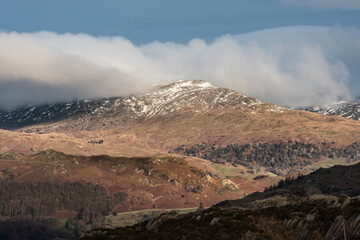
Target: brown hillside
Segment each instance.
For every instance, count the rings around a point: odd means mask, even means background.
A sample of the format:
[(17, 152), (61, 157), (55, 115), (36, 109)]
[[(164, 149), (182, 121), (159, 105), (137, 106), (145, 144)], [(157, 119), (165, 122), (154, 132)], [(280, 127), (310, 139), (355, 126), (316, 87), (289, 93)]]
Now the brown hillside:
[(105, 155), (95, 156), (83, 156), (67, 155), (52, 150), (48, 150), (31, 156), (27, 156), (19, 153), (6, 153), (0, 155), (0, 179), (13, 182), (47, 182), (60, 184), (69, 182), (90, 183), (105, 187), (109, 195), (125, 193), (127, 197), (125, 201), (116, 205), (115, 209), (119, 212), (134, 210), (157, 208), (163, 209), (197, 207), (202, 202), (206, 207), (222, 200), (242, 197), (244, 193), (240, 186), (230, 180), (211, 176), (208, 172), (192, 166), (182, 157), (165, 156), (138, 158), (116, 158)]

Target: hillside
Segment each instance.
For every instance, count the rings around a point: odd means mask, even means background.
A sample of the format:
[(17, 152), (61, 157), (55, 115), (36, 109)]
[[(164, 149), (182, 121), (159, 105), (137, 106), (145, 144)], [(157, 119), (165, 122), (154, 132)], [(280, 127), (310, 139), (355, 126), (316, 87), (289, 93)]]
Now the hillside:
[[(360, 138), (360, 123), (336, 116), (324, 116), (304, 111), (287, 109), (251, 98), (231, 90), (215, 87), (204, 81), (195, 80), (191, 81), (176, 81), (155, 86), (153, 91), (143, 95), (129, 97), (76, 102), (57, 105), (49, 105), (36, 108), (31, 111), (27, 108), (16, 110), (3, 116), (3, 121), (13, 121), (7, 125), (10, 129), (18, 122), (28, 122), (26, 116), (41, 122), (17, 128), (16, 132), (0, 131), (0, 141), (4, 143), (1, 151), (15, 151), (27, 153), (36, 153), (50, 148), (70, 154), (89, 155), (106, 154), (112, 156), (147, 156), (172, 153), (203, 158), (218, 163), (228, 163), (249, 168), (256, 172), (268, 171), (277, 174), (285, 174), (291, 171), (310, 169), (314, 164), (338, 162), (348, 159), (350, 163), (358, 161), (358, 142)], [(49, 117), (39, 119), (39, 115)]]
[(360, 202), (358, 197), (360, 192), (359, 185), (360, 177), (359, 172), (360, 164), (352, 166), (336, 166), (329, 169), (321, 169), (307, 176), (302, 176), (295, 180), (289, 180), (280, 182), (277, 187), (268, 190), (263, 193), (256, 193), (239, 200), (223, 202), (209, 209), (200, 209), (196, 212), (183, 215), (177, 214), (176, 212), (165, 214), (151, 220), (130, 227), (111, 229), (98, 229), (87, 232), (81, 239), (106, 239), (110, 236), (126, 239), (192, 239), (196, 238), (205, 239), (315, 239), (337, 240), (344, 239), (360, 239)]
[[(145, 210), (156, 213), (170, 209), (197, 208), (201, 203), (205, 206), (210, 206), (221, 200), (241, 198), (247, 193), (262, 189), (271, 184), (271, 180), (267, 179), (257, 181), (244, 178), (229, 179), (221, 175), (209, 166), (205, 165), (199, 160), (186, 159), (176, 156), (135, 157), (131, 158), (119, 157), (111, 157), (106, 155), (90, 156), (69, 155), (52, 150), (47, 150), (30, 156), (19, 153), (9, 152), (0, 154), (0, 229), (7, 229), (6, 234), (21, 234), (20, 226), (29, 233), (23, 233), (24, 238), (35, 235), (32, 231), (44, 231), (38, 236), (69, 236), (73, 238), (80, 235), (90, 228), (104, 226), (108, 224), (105, 217), (114, 213), (122, 213), (139, 210)], [(246, 185), (254, 183), (250, 188)], [(137, 221), (143, 221), (141, 216)]]
[(217, 202), (222, 199), (228, 199), (245, 195), (236, 184), (231, 181), (211, 176), (212, 174), (189, 164), (184, 158), (172, 156), (165, 156), (134, 158), (110, 157), (105, 155), (95, 156), (82, 156), (68, 155), (52, 150), (48, 150), (31, 156), (27, 156), (19, 153), (5, 153), (0, 155), (0, 177), (2, 184), (38, 183), (64, 184), (68, 183), (91, 184), (101, 187), (111, 196), (115, 194), (121, 194), (127, 198), (110, 208), (120, 212), (133, 210), (157, 208), (163, 209), (174, 208), (197, 207), (200, 202), (208, 206)]
[(251, 194), (242, 199), (234, 200), (228, 200), (217, 204), (217, 206), (228, 207), (232, 206), (241, 207), (247, 207), (256, 205), (255, 201), (267, 199), (276, 196), (296, 195), (309, 196), (316, 194), (323, 195), (329, 195), (339, 197), (343, 195), (351, 197), (356, 197), (360, 195), (360, 176), (359, 172), (360, 168), (360, 163), (348, 166), (340, 166), (340, 165), (329, 168), (321, 168), (307, 175), (300, 176), (294, 180), (288, 179), (280, 181), (277, 185), (267, 189), (263, 192), (259, 192)]

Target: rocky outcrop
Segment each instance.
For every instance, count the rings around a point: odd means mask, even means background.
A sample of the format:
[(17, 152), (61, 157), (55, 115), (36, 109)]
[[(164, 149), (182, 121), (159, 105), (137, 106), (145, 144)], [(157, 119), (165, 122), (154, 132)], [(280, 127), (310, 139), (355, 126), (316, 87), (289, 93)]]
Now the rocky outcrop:
[(196, 181), (190, 180), (191, 181), (186, 181), (185, 186), (185, 191), (187, 192), (198, 193), (202, 192), (203, 188), (200, 183)]
[(354, 215), (349, 218), (350, 219), (346, 219), (341, 215), (336, 217), (333, 223), (330, 227), (325, 236), (324, 235), (324, 240), (345, 239), (353, 239), (360, 236), (360, 215), (358, 214), (354, 214)]

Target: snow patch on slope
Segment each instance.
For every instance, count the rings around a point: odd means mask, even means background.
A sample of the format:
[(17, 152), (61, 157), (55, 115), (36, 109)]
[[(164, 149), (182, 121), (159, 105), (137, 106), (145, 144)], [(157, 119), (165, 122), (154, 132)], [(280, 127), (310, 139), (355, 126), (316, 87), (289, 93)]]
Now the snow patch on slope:
[(326, 115), (337, 115), (348, 118), (349, 119), (360, 120), (360, 104), (359, 102), (351, 101), (347, 101), (341, 100), (343, 101), (335, 101), (331, 103), (327, 104), (323, 106), (318, 106), (302, 108), (302, 110), (304, 110), (321, 114)]

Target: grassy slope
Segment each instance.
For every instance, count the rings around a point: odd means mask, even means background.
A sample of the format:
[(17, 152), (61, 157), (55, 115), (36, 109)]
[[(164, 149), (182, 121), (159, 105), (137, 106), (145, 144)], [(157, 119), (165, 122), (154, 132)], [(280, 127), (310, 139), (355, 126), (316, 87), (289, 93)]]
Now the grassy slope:
[(120, 213), (118, 213), (115, 215), (110, 215), (105, 218), (105, 222), (107, 226), (113, 228), (118, 227), (131, 226), (137, 223), (150, 218), (156, 217), (163, 213), (174, 211), (180, 214), (184, 214), (196, 211), (199, 208), (181, 208), (179, 209), (151, 209), (136, 211), (132, 211)]

